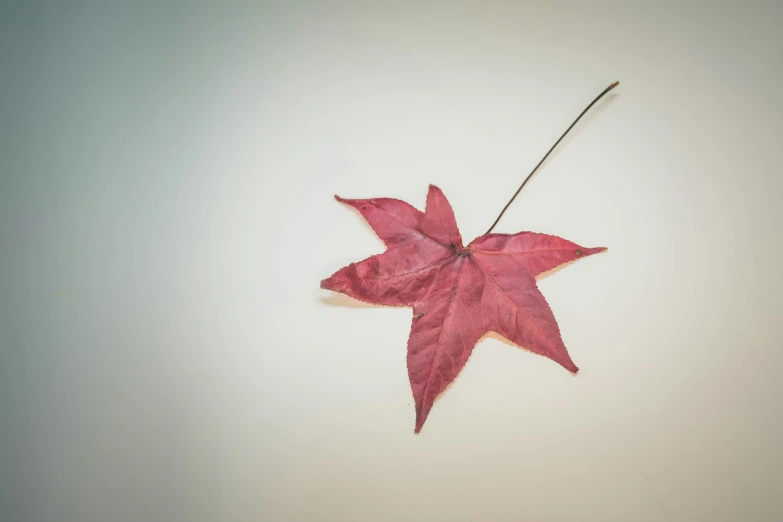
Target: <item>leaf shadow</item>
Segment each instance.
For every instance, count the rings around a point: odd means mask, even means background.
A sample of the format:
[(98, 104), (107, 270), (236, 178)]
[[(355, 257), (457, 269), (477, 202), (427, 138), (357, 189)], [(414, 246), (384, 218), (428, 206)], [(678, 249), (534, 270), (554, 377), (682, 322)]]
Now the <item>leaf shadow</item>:
[(319, 300), (325, 305), (347, 308), (387, 308), (387, 306), (368, 303), (351, 297), (341, 293), (332, 292), (328, 295), (319, 297)]
[[(523, 346), (515, 343), (498, 333), (493, 331), (488, 331), (485, 335), (481, 337), (477, 343), (477, 345), (483, 340), (488, 338), (497, 340), (504, 344), (521, 350), (534, 356), (541, 357), (562, 367), (556, 362), (541, 354), (534, 352)], [(579, 373), (576, 373), (566, 369), (566, 370), (570, 375), (575, 376)]]
[(569, 266), (579, 261), (585, 257), (589, 257), (595, 255), (599, 255), (608, 252), (608, 249), (598, 252), (589, 254), (589, 256), (585, 256), (568, 261), (557, 266), (549, 270), (539, 273), (536, 277), (536, 281), (538, 281), (549, 277), (555, 274)]

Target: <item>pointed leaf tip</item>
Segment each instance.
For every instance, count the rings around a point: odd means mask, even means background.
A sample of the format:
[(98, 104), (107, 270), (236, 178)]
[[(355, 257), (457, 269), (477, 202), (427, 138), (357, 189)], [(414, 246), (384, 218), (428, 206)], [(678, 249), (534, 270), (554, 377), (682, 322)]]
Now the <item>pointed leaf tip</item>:
[(609, 249), (605, 247), (595, 247), (593, 248), (580, 248), (576, 250), (576, 254), (577, 258), (584, 257), (603, 252)]

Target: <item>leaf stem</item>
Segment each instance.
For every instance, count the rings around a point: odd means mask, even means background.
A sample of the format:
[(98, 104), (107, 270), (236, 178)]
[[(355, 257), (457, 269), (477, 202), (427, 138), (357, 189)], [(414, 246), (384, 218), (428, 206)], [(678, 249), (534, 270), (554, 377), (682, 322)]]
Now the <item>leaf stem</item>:
[(486, 234), (489, 234), (494, 228), (510, 205), (521, 191), (528, 181), (567, 134), (585, 114), (596, 103), (606, 94), (618, 85), (620, 81), (616, 81), (610, 85), (591, 102), (574, 121), (549, 150), (526, 178), (502, 210), (493, 224), (487, 231)]

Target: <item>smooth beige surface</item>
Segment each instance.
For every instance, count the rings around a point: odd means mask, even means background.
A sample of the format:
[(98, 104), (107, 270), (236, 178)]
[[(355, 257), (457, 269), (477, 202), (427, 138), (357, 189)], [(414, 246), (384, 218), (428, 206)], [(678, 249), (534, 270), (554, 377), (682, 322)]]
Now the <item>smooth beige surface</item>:
[[(783, 521), (783, 389), (778, 372), (783, 360), (783, 236), (783, 5), (779, 3), (492, 3), (295, 3), (174, 7), (31, 6), (0, 9), (0, 250), (0, 438), (0, 519), (14, 522), (165, 521)], [(404, 362), (411, 310), (367, 306), (318, 289), (319, 281), (343, 265), (381, 251), (382, 245), (357, 215), (331, 197), (398, 197), (422, 208), (428, 183), (438, 184), (451, 200), (465, 241), (483, 233), (529, 170), (584, 106), (614, 79), (622, 84), (583, 121), (533, 179), (500, 223), (497, 232), (541, 231), (610, 251), (566, 267), (540, 281), (580, 373), (576, 377), (549, 361), (493, 337), (482, 340), (461, 375), (437, 402), (420, 436), (413, 435), (414, 411)]]

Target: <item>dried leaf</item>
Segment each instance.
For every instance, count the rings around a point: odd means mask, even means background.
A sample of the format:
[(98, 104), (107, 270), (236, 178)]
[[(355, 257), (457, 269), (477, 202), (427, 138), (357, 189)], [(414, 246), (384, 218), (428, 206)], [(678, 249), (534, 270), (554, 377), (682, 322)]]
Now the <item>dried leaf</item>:
[(510, 235), (493, 233), (478, 237), (464, 248), (451, 206), (439, 188), (430, 185), (424, 214), (403, 201), (387, 198), (365, 199), (336, 199), (357, 209), (387, 246), (386, 252), (344, 267), (320, 283), (322, 288), (340, 292), (369, 303), (413, 307), (413, 319), (408, 344), (407, 366), (416, 408), (415, 432), (420, 431), (436, 398), (457, 375), (469, 357), (477, 341), (487, 332), (494, 331), (515, 343), (558, 363), (571, 372), (578, 371), (564, 346), (556, 320), (547, 302), (537, 287), (535, 276), (567, 262), (605, 250), (605, 248), (587, 248), (551, 235), (527, 232)]

